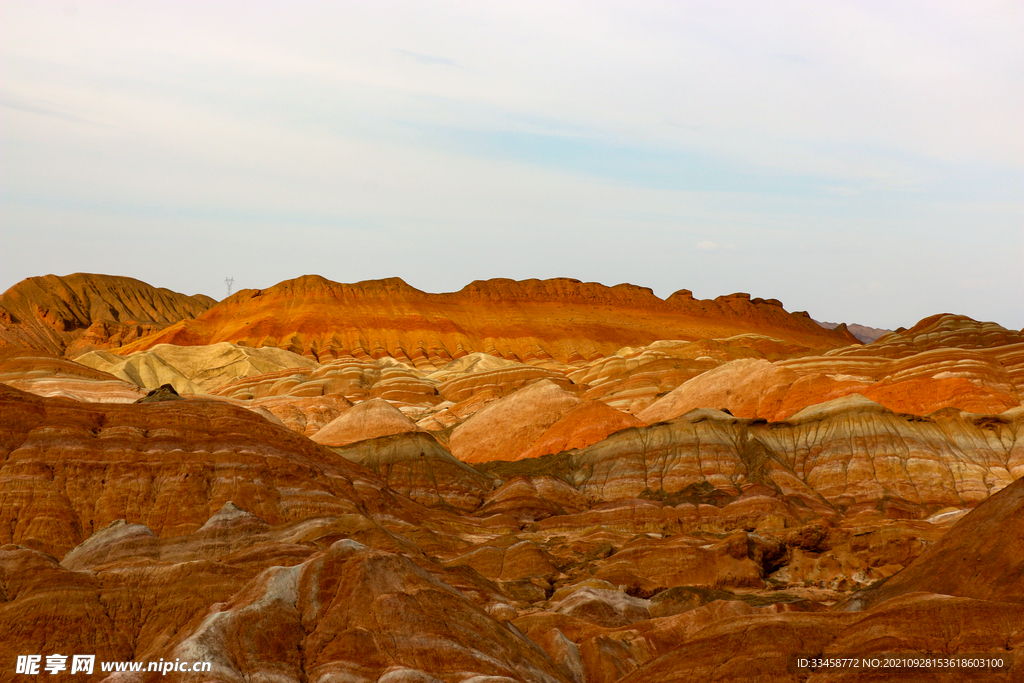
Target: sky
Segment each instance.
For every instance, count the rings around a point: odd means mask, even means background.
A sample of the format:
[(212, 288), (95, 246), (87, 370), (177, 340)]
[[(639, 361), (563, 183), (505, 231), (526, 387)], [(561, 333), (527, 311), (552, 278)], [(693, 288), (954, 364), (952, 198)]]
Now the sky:
[(224, 298), (227, 276), (240, 288), (262, 288), (309, 272), (342, 282), (397, 276), (425, 292), (456, 291), (475, 279), (568, 277), (611, 285), (626, 282), (650, 287), (662, 298), (684, 288), (704, 299), (743, 290), (828, 321), (894, 328), (943, 311), (1024, 328), (1024, 19), (1024, 1), (715, 1), (317, 2), (252, 0), (61, 2), (0, 0), (0, 292), (28, 276), (82, 272), (126, 275), (181, 292)]

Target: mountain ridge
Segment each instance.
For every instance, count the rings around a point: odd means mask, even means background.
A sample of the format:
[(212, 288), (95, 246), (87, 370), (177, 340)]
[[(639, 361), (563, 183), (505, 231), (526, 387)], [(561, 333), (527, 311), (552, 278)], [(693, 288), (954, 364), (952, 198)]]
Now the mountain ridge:
[(775, 336), (811, 349), (829, 349), (860, 343), (844, 330), (828, 331), (815, 324), (806, 313), (788, 313), (777, 300), (754, 298), (743, 292), (697, 301), (685, 289), (662, 300), (648, 288), (625, 284), (609, 286), (565, 278), (517, 281), (506, 279), (474, 281), (457, 292), (433, 294), (420, 291), (397, 277), (349, 284), (333, 282), (320, 276), (304, 276), (262, 290), (240, 290), (193, 320), (185, 319), (124, 346), (118, 353), (132, 353), (160, 343), (195, 345), (227, 341), (253, 346), (276, 346), (320, 360), (322, 355), (387, 356), (414, 361), (416, 356), (454, 359), (476, 351), (523, 361), (553, 359), (564, 363), (610, 355), (622, 347), (645, 345), (661, 339), (702, 339), (754, 332)]

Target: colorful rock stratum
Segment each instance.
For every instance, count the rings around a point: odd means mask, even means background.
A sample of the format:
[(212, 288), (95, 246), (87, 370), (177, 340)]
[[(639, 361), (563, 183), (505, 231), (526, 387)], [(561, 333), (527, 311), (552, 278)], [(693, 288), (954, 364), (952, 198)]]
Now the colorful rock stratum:
[[(0, 299), (0, 680), (289, 682), (316, 683), (655, 683), (677, 681), (1021, 681), (1024, 669), (1024, 333), (952, 314), (936, 315), (863, 344), (842, 325), (827, 328), (773, 300), (734, 294), (703, 302), (683, 290), (662, 301), (645, 288), (568, 280), (475, 282), (456, 293), (428, 295), (396, 279), (343, 285), (313, 275), (215, 302), (117, 276), (78, 275), (26, 279)], [(990, 654), (1006, 661), (1002, 669), (796, 667), (795, 658)], [(75, 655), (95, 655), (93, 671), (69, 673)], [(163, 673), (167, 663), (198, 663), (208, 671)], [(66, 656), (66, 670), (50, 674), (47, 657)]]

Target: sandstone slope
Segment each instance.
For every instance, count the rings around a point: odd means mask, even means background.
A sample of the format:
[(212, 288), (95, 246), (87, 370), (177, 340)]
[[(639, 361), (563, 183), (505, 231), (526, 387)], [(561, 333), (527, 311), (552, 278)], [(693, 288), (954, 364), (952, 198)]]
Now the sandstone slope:
[(423, 431), (414, 422), (399, 410), (383, 399), (371, 399), (347, 410), (341, 415), (311, 436), (312, 440), (323, 445), (337, 447), (364, 440), (397, 434)]
[(1019, 479), (986, 500), (956, 523), (944, 537), (919, 556), (910, 566), (878, 587), (856, 594), (846, 605), (847, 609), (866, 608), (896, 597), (917, 592), (926, 592), (992, 601), (1024, 603), (1024, 573), (1021, 566), (1020, 550), (1024, 545), (1024, 479)]
[(547, 380), (540, 380), (484, 407), (452, 431), (448, 445), (453, 455), (465, 462), (485, 462), (491, 460), (514, 460), (521, 459), (533, 443), (538, 439), (553, 425), (584, 402), (574, 394)]

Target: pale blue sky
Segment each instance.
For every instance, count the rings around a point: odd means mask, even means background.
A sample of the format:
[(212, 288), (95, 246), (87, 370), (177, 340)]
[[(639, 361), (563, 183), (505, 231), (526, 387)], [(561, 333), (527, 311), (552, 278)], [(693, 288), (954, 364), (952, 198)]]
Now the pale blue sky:
[(223, 297), (225, 275), (242, 287), (263, 287), (309, 272), (340, 281), (397, 276), (426, 291), (452, 291), (479, 277), (566, 277), (650, 286), (662, 297), (684, 287), (705, 298), (740, 291), (778, 299), (819, 319), (895, 328), (938, 312), (955, 312), (1017, 328), (1024, 326), (1024, 6), (1021, 2), (267, 2), (0, 2), (0, 291), (27, 276), (82, 271), (128, 275), (180, 291)]

